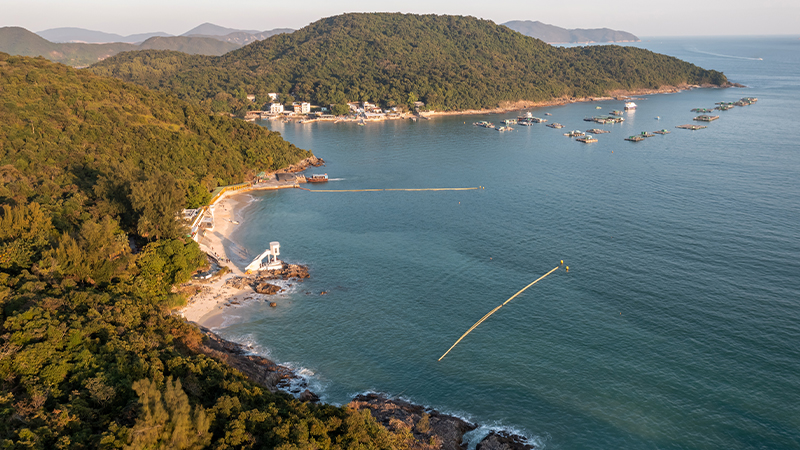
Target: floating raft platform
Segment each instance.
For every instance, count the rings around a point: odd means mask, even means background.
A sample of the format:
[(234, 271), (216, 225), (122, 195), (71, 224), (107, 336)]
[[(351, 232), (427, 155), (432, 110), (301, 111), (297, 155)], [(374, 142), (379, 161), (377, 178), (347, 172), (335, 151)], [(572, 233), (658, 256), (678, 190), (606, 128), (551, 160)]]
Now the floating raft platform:
[(714, 111), (713, 109), (703, 108), (695, 108), (691, 109), (691, 112), (702, 113), (710, 113)]
[(692, 120), (706, 122), (710, 122), (719, 119), (719, 116), (703, 115), (701, 115), (696, 117)]
[(584, 136), (586, 137), (581, 137), (576, 139), (576, 141), (586, 143), (591, 143), (598, 142), (598, 139), (595, 138), (591, 136)]
[(637, 142), (645, 140), (645, 137), (641, 135), (632, 135), (634, 136), (630, 136), (624, 140), (627, 140), (625, 141)]
[(559, 123), (552, 123), (545, 126), (556, 129), (564, 128), (564, 125), (563, 125)]
[(720, 105), (714, 108), (716, 110), (722, 111), (726, 111), (734, 108), (735, 106), (732, 104), (723, 104), (725, 105)]
[(597, 134), (601, 134), (610, 133), (610, 131), (601, 129), (594, 128), (586, 131), (586, 133)]
[(644, 131), (640, 133), (639, 136), (646, 138), (653, 137), (655, 136), (655, 134)]
[(621, 116), (625, 113), (623, 111), (615, 110), (609, 113), (610, 115)]
[(670, 133), (670, 131), (669, 131), (665, 129), (662, 130), (654, 131), (655, 134), (665, 135)]
[(585, 135), (585, 133), (578, 130), (574, 130), (564, 134), (565, 136), (570, 137), (581, 137)]
[(694, 130), (698, 130), (707, 128), (707, 126), (698, 125), (690, 124), (684, 124), (686, 125), (682, 125), (676, 126), (676, 128), (683, 129)]

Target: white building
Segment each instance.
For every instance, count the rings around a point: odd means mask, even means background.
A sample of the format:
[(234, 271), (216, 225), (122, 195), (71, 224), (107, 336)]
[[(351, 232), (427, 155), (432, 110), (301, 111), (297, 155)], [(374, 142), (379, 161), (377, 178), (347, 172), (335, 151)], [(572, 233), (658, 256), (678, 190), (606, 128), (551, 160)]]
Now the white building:
[(277, 101), (278, 95), (277, 93), (268, 93), (270, 100), (274, 102)]
[(309, 114), (311, 106), (310, 103), (306, 102), (302, 102), (301, 105), (301, 114)]
[(282, 104), (278, 103), (271, 103), (270, 106), (269, 110), (270, 114), (280, 114), (284, 112), (284, 107)]

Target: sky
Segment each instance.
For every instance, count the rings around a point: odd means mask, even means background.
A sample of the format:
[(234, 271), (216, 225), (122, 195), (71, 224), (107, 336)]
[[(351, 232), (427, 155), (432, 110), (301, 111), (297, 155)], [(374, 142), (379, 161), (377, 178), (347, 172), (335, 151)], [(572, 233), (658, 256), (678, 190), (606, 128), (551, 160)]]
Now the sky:
[(327, 0), (272, 1), (264, 0), (0, 0), (0, 26), (20, 26), (35, 32), (58, 27), (76, 27), (124, 35), (158, 31), (179, 35), (202, 23), (209, 22), (234, 29), (266, 30), (276, 28), (300, 28), (321, 18), (348, 12), (402, 12), (407, 13), (468, 15), (501, 23), (513, 20), (536, 20), (566, 28), (609, 28), (626, 31), (641, 36), (761, 35), (784, 34), (800, 34), (800, 0), (673, 0), (668, 2), (648, 0), (516, 0), (509, 2), (449, 0), (405, 0), (401, 1)]

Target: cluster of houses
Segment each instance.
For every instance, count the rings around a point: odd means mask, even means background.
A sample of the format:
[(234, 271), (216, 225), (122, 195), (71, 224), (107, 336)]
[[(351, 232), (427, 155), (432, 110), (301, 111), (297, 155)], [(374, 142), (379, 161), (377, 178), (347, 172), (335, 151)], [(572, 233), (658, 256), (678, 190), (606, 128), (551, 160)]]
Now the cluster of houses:
[[(278, 93), (268, 93), (271, 103), (267, 104), (264, 111), (249, 111), (245, 117), (246, 120), (264, 119), (302, 115), (309, 115), (313, 114), (318, 118), (332, 118), (331, 112), (334, 105), (319, 108), (319, 111), (311, 112), (312, 105), (307, 102), (292, 102), (292, 109), (288, 109), (285, 105), (277, 101), (278, 97)], [(365, 101), (363, 102), (348, 102), (347, 105), (351, 115), (368, 119), (375, 119), (390, 118), (399, 116), (403, 113), (401, 108), (395, 107), (385, 110), (370, 102)], [(414, 106), (416, 111), (424, 107), (424, 102), (415, 102)], [(247, 98), (254, 103), (255, 96), (249, 94)]]

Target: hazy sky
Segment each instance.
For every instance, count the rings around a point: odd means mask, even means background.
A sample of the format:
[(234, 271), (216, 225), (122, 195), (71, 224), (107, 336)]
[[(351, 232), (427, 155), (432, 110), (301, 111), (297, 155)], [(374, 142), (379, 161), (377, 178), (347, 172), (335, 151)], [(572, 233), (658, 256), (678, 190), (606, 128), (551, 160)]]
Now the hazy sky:
[(330, 0), (126, 0), (0, 0), (0, 26), (21, 26), (32, 31), (71, 26), (125, 35), (146, 32), (161, 31), (173, 34), (180, 34), (204, 22), (209, 22), (230, 28), (264, 30), (275, 28), (300, 28), (321, 18), (347, 12), (391, 11), (395, 12), (469, 15), (501, 23), (511, 20), (536, 20), (567, 28), (610, 28), (628, 31), (640, 36), (800, 34), (800, 0), (679, 0), (665, 1), (637, 0), (517, 0), (509, 1), (409, 0), (398, 1)]

